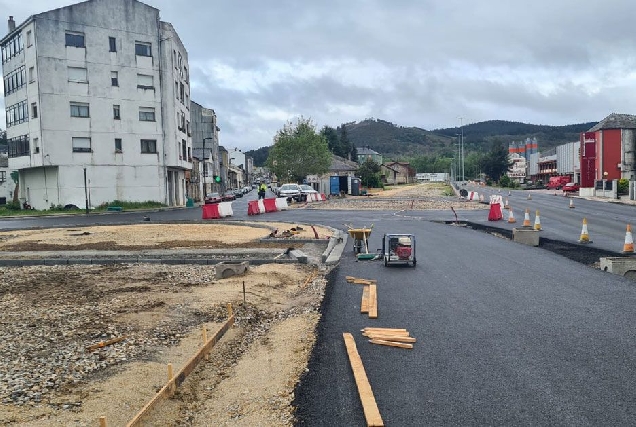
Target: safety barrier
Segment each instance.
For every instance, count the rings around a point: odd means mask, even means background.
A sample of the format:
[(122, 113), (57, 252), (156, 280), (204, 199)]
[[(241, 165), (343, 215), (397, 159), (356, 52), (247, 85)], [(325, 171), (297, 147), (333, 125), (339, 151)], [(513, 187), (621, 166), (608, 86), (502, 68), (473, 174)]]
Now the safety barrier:
[(233, 214), (232, 206), (231, 202), (222, 202), (220, 203), (212, 204), (208, 204), (202, 205), (202, 219), (218, 219), (223, 217), (232, 216)]
[(326, 201), (326, 197), (325, 194), (317, 193), (309, 193), (311, 194), (307, 194), (307, 202)]
[(471, 191), (469, 192), (468, 193), (467, 200), (474, 201), (472, 200), (480, 201), (478, 192), (475, 192)]
[(250, 201), (248, 203), (248, 215), (256, 215), (286, 210), (288, 209), (287, 199), (284, 196), (279, 198), (269, 198)]

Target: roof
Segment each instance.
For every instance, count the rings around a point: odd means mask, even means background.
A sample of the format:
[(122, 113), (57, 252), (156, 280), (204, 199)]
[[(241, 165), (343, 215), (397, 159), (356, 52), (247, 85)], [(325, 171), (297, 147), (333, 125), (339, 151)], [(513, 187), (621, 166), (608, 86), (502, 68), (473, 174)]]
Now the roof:
[(622, 114), (612, 113), (596, 125), (589, 130), (589, 132), (593, 132), (605, 129), (636, 129), (636, 115)]
[(343, 158), (335, 155), (333, 155), (331, 165), (329, 169), (330, 172), (351, 171), (356, 171), (359, 167), (357, 163)]
[(379, 155), (379, 153), (366, 147), (356, 147), (357, 153), (359, 155)]

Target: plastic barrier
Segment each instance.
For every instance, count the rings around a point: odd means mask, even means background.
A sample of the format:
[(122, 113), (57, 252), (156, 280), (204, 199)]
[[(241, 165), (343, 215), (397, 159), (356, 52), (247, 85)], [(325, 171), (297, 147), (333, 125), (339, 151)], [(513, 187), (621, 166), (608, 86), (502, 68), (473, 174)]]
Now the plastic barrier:
[(322, 201), (326, 201), (327, 199), (325, 194), (323, 193), (320, 194), (321, 200)]
[(473, 200), (479, 200), (479, 196), (478, 192), (472, 192), (472, 191), (468, 193), (468, 195), (467, 199), (472, 201)]
[(206, 204), (201, 206), (202, 208), (202, 219), (216, 219), (220, 218), (219, 209), (219, 205), (217, 204)]
[(259, 199), (258, 202), (259, 213), (262, 214), (266, 212), (265, 207), (263, 200), (264, 199)]
[(277, 211), (276, 204), (276, 198), (264, 198), (266, 199), (262, 199), (265, 208), (265, 212), (269, 213), (270, 212), (275, 212)]
[(233, 216), (232, 202), (222, 202), (220, 203), (219, 204), (219, 209), (218, 207), (219, 215), (222, 217)]
[(281, 211), (289, 209), (288, 208), (288, 206), (287, 199), (283, 197), (284, 198), (276, 198), (275, 202), (277, 210), (277, 211)]
[(310, 193), (308, 194), (307, 195), (307, 201), (310, 202), (314, 202), (318, 199), (316, 199), (316, 195), (314, 193)]
[(248, 201), (248, 215), (257, 215), (261, 213), (259, 207), (259, 202), (258, 200), (254, 200), (252, 201)]

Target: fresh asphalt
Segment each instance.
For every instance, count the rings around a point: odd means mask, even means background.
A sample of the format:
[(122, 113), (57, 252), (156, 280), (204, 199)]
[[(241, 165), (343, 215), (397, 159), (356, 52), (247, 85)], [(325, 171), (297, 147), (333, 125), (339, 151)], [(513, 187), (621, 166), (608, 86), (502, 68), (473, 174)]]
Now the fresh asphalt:
[[(332, 271), (322, 308), (323, 315), (308, 370), (296, 391), (298, 424), (313, 426), (364, 426), (365, 421), (342, 338), (343, 331), (353, 334), (383, 418), (387, 426), (457, 425), (636, 425), (636, 333), (636, 289), (632, 281), (579, 264), (541, 249), (529, 247), (474, 230), (430, 221), (452, 219), (452, 215), (440, 212), (424, 215), (379, 211), (323, 211), (304, 209), (248, 218), (322, 224), (344, 229), (349, 222), (357, 227), (373, 225), (369, 248), (380, 248), (383, 233), (415, 233), (418, 267), (386, 267), (379, 261), (356, 261), (350, 240), (338, 268)], [(143, 218), (138, 212), (83, 217), (7, 220), (0, 224), (4, 229), (137, 222)], [(359, 331), (366, 326), (405, 328), (418, 340), (412, 351), (368, 344)], [(348, 275), (378, 280), (378, 319), (372, 320), (360, 313), (362, 287), (345, 282)], [(149, 213), (152, 222), (199, 221), (201, 213), (197, 208)], [(247, 219), (247, 201), (253, 194), (234, 203), (235, 219)], [(485, 215), (461, 210), (460, 215)], [(621, 210), (616, 215), (629, 215)]]

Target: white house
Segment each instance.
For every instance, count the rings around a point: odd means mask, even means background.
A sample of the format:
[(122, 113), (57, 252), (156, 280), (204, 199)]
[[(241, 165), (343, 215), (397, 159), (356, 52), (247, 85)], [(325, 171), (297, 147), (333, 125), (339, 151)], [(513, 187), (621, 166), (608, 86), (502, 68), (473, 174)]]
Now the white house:
[(160, 21), (159, 10), (135, 0), (89, 0), (84, 2), (31, 16), (19, 25), (9, 18), (9, 33), (0, 40), (4, 83), (10, 170), (19, 170), (19, 197), (37, 209), (46, 209), (53, 205), (74, 204), (84, 208), (86, 198), (92, 207), (115, 200), (132, 201), (156, 201), (171, 205), (185, 205), (185, 171), (192, 168), (191, 161), (189, 78), (187, 53), (172, 25)]

